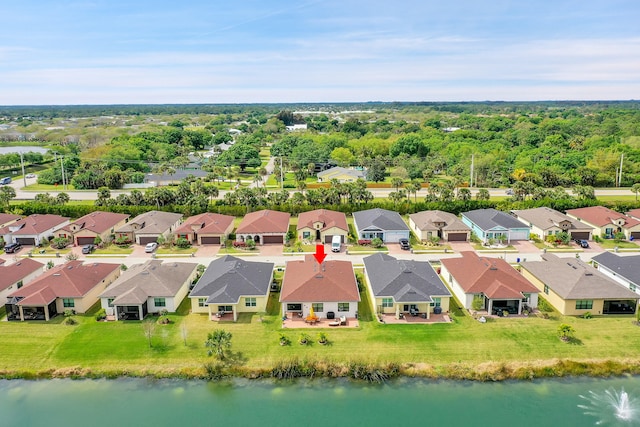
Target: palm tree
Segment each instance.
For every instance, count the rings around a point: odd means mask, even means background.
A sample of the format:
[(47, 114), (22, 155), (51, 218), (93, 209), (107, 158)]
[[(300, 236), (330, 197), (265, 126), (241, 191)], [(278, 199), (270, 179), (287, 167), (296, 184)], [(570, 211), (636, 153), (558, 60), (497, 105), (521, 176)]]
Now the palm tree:
[(217, 329), (207, 335), (207, 339), (204, 346), (208, 348), (208, 355), (211, 356), (214, 354), (221, 360), (225, 360), (225, 350), (231, 347), (231, 342), (232, 334), (229, 332), (221, 329)]
[(401, 186), (403, 185), (403, 181), (402, 178), (398, 177), (392, 177), (391, 180), (391, 185), (398, 191)]
[(635, 200), (638, 201), (638, 195), (640, 192), (640, 183), (635, 183), (630, 187), (631, 192), (635, 193)]

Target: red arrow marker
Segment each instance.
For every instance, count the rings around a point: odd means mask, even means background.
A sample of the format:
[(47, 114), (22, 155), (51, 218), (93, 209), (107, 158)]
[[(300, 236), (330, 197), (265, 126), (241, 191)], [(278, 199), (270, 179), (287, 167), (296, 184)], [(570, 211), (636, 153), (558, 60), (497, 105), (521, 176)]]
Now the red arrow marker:
[(326, 256), (326, 254), (324, 252), (324, 245), (320, 244), (317, 244), (316, 247), (316, 252), (314, 255), (314, 256), (319, 264), (321, 264), (325, 258)]

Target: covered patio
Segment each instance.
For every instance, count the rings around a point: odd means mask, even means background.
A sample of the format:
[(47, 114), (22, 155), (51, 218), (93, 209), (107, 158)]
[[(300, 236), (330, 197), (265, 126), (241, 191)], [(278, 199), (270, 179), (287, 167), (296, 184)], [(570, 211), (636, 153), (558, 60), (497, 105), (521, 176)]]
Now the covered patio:
[(402, 317), (398, 317), (394, 314), (379, 314), (378, 319), (381, 323), (388, 324), (425, 324), (446, 323), (450, 323), (451, 320), (447, 313), (431, 313), (429, 317), (427, 318), (420, 316), (403, 315)]
[(54, 296), (53, 301), (48, 302), (44, 300), (36, 303), (31, 301), (31, 297), (23, 298), (11, 297), (5, 307), (8, 321), (18, 321), (41, 320), (48, 321), (57, 315), (56, 300)]
[(357, 318), (353, 317), (347, 317), (345, 322), (341, 322), (339, 318), (335, 319), (320, 318), (312, 323), (306, 321), (305, 317), (300, 317), (297, 312), (287, 312), (285, 317), (283, 315), (282, 324), (282, 328), (293, 329), (307, 329), (330, 328), (334, 329), (353, 328), (359, 328), (359, 322)]

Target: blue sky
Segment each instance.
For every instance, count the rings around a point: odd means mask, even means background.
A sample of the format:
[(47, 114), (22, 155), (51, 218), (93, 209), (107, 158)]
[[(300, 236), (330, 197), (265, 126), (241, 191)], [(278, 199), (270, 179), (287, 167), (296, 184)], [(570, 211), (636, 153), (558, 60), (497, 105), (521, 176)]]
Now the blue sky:
[(298, 1), (268, 0), (218, 1), (25, 0), (2, 5), (0, 32), (0, 105), (61, 104), (329, 102), (391, 101), (572, 100), (640, 99), (640, 3), (636, 0), (528, 1), (482, 0), (416, 1), (338, 0)]

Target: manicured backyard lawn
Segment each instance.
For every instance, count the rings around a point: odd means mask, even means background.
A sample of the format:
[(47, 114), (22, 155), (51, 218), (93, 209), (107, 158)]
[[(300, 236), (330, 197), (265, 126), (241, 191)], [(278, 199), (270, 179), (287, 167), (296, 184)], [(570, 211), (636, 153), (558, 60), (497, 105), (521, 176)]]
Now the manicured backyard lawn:
[[(274, 293), (269, 301), (268, 312), (261, 323), (258, 314), (241, 314), (237, 323), (229, 322), (216, 323), (208, 320), (206, 315), (188, 314), (188, 303), (183, 303), (181, 313), (170, 315), (173, 323), (166, 325), (155, 325), (150, 348), (141, 322), (98, 322), (91, 316), (76, 316), (80, 324), (73, 326), (63, 325), (61, 315), (50, 322), (3, 322), (0, 332), (0, 339), (7, 344), (0, 356), (0, 369), (26, 371), (53, 369), (91, 368), (96, 371), (125, 371), (137, 373), (159, 370), (167, 373), (196, 372), (206, 363), (215, 360), (207, 356), (203, 343), (208, 332), (220, 327), (232, 333), (232, 351), (241, 357), (246, 368), (268, 368), (278, 361), (291, 359), (324, 360), (339, 363), (358, 361), (370, 363), (425, 363), (436, 367), (459, 363), (473, 365), (488, 362), (532, 362), (561, 358), (585, 359), (636, 358), (640, 342), (639, 330), (628, 317), (605, 317), (586, 319), (553, 315), (551, 320), (536, 317), (499, 319), (482, 324), (467, 316), (455, 315), (453, 324), (411, 325), (384, 325), (372, 321), (366, 295), (360, 306), (360, 329), (323, 329), (332, 345), (322, 346), (315, 343), (305, 347), (296, 343), (301, 330), (282, 329), (279, 314), (278, 294)], [(564, 321), (575, 328), (576, 341), (568, 345), (557, 338), (557, 326)], [(292, 340), (289, 346), (279, 346), (280, 333)], [(315, 342), (319, 329), (311, 327), (307, 332)], [(156, 321), (153, 316), (144, 321)]]

